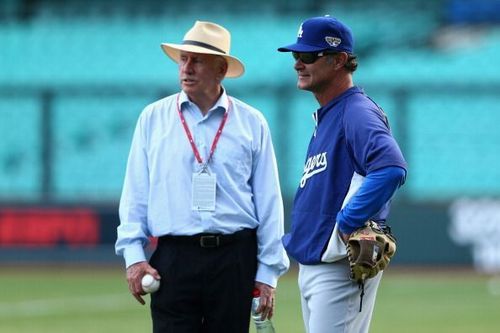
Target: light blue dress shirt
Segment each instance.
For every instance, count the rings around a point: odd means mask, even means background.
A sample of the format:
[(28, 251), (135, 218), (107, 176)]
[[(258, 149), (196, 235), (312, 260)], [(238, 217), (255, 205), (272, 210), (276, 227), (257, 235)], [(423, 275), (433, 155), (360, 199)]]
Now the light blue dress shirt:
[[(116, 254), (123, 255), (127, 267), (135, 263), (146, 260), (144, 248), (148, 243), (150, 236), (175, 235), (190, 235), (207, 232), (229, 234), (245, 228), (257, 228), (258, 252), (258, 265), (256, 280), (276, 287), (277, 279), (289, 268), (289, 261), (281, 242), (284, 229), (284, 214), (276, 161), (268, 124), (260, 112), (235, 98), (230, 97), (230, 103), (225, 91), (210, 111), (204, 117), (196, 105), (190, 101), (185, 93), (181, 91), (180, 95), (174, 94), (147, 106), (139, 117), (132, 142), (119, 209), (120, 224), (117, 230)], [(177, 109), (177, 99), (204, 163), (208, 157), (212, 143), (225, 111), (229, 108), (228, 118), (208, 168), (217, 178), (215, 211), (197, 211), (192, 209), (192, 175), (200, 170), (200, 165), (197, 161), (182, 125)]]

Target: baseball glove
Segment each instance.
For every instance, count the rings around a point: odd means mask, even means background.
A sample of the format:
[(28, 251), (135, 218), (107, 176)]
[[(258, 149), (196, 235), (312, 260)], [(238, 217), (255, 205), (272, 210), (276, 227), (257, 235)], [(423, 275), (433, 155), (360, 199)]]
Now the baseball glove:
[(351, 234), (347, 242), (347, 252), (350, 265), (351, 279), (363, 285), (365, 280), (373, 277), (386, 268), (396, 251), (396, 241), (394, 237), (390, 232), (390, 227), (382, 229), (373, 221), (368, 221), (365, 225)]

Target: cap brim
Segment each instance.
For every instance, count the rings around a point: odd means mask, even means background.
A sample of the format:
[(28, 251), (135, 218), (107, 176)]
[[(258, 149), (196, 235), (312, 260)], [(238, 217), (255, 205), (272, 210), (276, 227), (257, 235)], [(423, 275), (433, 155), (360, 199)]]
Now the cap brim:
[(277, 50), (280, 52), (319, 52), (325, 50), (325, 48), (323, 47), (319, 47), (303, 44), (302, 44), (295, 43), (290, 45), (278, 48)]
[(240, 60), (235, 57), (231, 56), (215, 51), (198, 46), (194, 45), (174, 44), (166, 43), (162, 43), (161, 47), (165, 54), (171, 58), (174, 62), (179, 63), (181, 51), (196, 53), (206, 54), (217, 55), (221, 56), (225, 58), (228, 64), (228, 69), (226, 73), (226, 77), (233, 78), (239, 77), (244, 74), (245, 69), (243, 64)]

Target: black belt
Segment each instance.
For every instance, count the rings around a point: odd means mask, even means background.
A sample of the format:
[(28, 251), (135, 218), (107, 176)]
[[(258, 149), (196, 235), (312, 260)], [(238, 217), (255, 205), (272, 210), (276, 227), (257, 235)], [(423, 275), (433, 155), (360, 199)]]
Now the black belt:
[(168, 243), (189, 244), (198, 246), (202, 248), (216, 248), (244, 239), (252, 237), (256, 234), (255, 229), (244, 229), (231, 234), (221, 234), (203, 233), (194, 235), (186, 236), (179, 236), (167, 235), (159, 237), (158, 242), (159, 246), (163, 243)]

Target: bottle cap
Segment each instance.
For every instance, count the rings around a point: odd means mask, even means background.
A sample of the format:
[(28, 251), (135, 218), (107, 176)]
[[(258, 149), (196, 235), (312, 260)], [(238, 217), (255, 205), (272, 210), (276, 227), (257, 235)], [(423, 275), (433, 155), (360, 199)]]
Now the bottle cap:
[(252, 293), (253, 297), (260, 297), (260, 290), (256, 288), (254, 288)]

